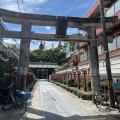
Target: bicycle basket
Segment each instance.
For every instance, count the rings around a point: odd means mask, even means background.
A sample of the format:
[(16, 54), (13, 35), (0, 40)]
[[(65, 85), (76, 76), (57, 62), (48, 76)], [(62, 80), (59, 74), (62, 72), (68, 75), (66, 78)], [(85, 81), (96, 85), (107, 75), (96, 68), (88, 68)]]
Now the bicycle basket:
[(120, 82), (114, 82), (113, 81), (112, 86), (114, 90), (115, 91), (120, 92)]
[(8, 87), (5, 87), (1, 88), (1, 94), (5, 96), (8, 96), (9, 94), (9, 88)]
[(17, 96), (20, 97), (21, 100), (27, 101), (29, 98), (30, 100), (31, 94), (28, 90), (24, 90), (22, 91), (18, 91)]

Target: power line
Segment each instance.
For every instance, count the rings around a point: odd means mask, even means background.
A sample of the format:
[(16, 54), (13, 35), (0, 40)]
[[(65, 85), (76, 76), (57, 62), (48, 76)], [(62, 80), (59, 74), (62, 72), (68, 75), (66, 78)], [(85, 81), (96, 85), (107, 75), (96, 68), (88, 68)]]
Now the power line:
[(24, 12), (26, 13), (26, 10), (24, 5), (24, 1), (22, 0), (22, 4)]
[[(9, 31), (8, 30), (2, 20), (1, 21), (0, 19), (1, 23), (5, 29), (5, 30)], [(20, 47), (18, 43), (16, 42), (15, 38), (12, 38), (18, 46), (19, 47)]]
[(18, 6), (19, 12), (21, 12), (19, 2), (19, 0), (17, 0), (17, 4)]
[(76, 5), (71, 11), (69, 14), (70, 16), (78, 6), (82, 1), (83, 0), (80, 0)]

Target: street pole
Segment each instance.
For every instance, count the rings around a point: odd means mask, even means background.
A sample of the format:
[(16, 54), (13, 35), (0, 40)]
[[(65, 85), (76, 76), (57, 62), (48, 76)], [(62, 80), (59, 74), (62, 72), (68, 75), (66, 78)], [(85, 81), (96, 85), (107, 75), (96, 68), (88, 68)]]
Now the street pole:
[(105, 17), (104, 13), (104, 9), (103, 0), (100, 0), (100, 6), (101, 16), (101, 20), (103, 32), (103, 42), (105, 55), (106, 65), (106, 69), (108, 80), (108, 87), (110, 102), (110, 106), (111, 108), (115, 108), (114, 94), (112, 86), (112, 81), (113, 83), (111, 71), (110, 60), (109, 55), (108, 44), (107, 40), (106, 27)]

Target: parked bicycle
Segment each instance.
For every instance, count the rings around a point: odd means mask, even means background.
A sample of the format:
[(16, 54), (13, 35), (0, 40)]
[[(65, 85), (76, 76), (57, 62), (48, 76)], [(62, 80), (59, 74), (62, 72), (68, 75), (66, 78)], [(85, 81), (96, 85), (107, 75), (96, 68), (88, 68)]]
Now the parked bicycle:
[[(14, 107), (15, 108), (16, 108), (18, 114), (20, 115), (24, 115), (27, 109), (27, 101), (30, 97), (31, 96), (30, 92), (27, 91), (28, 90), (23, 91), (19, 90), (14, 91), (13, 88), (13, 86), (15, 83), (12, 84), (8, 86), (10, 87), (5, 87), (1, 88), (1, 94), (2, 92), (1, 101), (1, 109), (6, 110), (8, 110)], [(29, 95), (26, 96), (26, 93), (28, 92)]]
[(109, 106), (109, 96), (108, 91), (107, 82), (103, 81), (101, 83), (101, 89), (97, 89), (99, 90), (96, 92), (95, 98), (96, 102), (96, 106), (97, 108), (101, 108), (102, 105), (110, 107)]
[(114, 96), (117, 107), (117, 108), (120, 113), (120, 82), (113, 82), (112, 85), (114, 92)]

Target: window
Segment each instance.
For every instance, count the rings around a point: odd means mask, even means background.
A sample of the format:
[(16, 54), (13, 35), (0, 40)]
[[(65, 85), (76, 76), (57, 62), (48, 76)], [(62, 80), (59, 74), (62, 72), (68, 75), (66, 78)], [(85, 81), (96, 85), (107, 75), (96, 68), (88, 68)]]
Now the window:
[(120, 36), (118, 37), (117, 38), (117, 48), (120, 48)]
[(101, 45), (101, 54), (104, 54), (104, 47), (105, 46)]
[(86, 60), (87, 60), (87, 52), (83, 54), (83, 59)]
[(116, 38), (115, 40), (114, 38), (113, 43), (108, 43), (109, 51), (115, 50), (117, 48), (116, 43)]
[(82, 53), (80, 56), (80, 61), (84, 61), (84, 57)]
[(88, 52), (84, 52), (86, 53), (82, 53), (80, 56), (80, 61), (83, 61), (88, 59)]
[(101, 51), (101, 45), (99, 45), (98, 48), (98, 55), (102, 55), (101, 54), (102, 49)]

